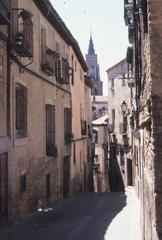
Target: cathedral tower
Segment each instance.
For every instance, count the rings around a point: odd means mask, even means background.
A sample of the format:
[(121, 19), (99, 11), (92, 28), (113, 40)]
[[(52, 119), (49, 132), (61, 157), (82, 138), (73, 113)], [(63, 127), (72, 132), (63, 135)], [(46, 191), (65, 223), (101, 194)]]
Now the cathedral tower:
[(102, 91), (103, 91), (102, 88), (102, 83), (100, 79), (100, 73), (98, 61), (97, 56), (97, 54), (95, 54), (94, 46), (93, 43), (92, 36), (90, 36), (88, 52), (88, 54), (86, 54), (86, 62), (88, 66), (89, 71), (88, 71), (91, 81), (95, 84), (96, 88), (94, 92), (93, 93), (94, 96), (98, 95), (102, 95), (103, 94)]

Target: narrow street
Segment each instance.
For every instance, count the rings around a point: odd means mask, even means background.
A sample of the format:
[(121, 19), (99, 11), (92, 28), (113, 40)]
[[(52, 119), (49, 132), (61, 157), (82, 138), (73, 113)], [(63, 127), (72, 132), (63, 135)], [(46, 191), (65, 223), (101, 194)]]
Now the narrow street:
[(124, 194), (124, 192), (105, 193), (95, 193), (82, 195), (66, 200), (61, 203), (56, 205), (51, 209), (34, 214), (17, 223), (8, 229), (0, 233), (0, 240), (141, 240), (140, 230), (139, 207), (139, 202), (135, 195), (134, 190), (129, 187)]

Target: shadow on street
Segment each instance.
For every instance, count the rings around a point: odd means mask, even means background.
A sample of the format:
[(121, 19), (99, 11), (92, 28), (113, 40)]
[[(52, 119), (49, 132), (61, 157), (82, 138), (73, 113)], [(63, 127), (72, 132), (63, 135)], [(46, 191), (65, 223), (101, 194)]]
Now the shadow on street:
[(59, 204), (54, 205), (53, 208), (29, 216), (0, 233), (0, 240), (104, 240), (107, 229), (111, 222), (126, 205), (126, 196), (124, 192), (115, 192), (113, 193), (89, 193), (77, 196), (77, 197), (68, 199)]

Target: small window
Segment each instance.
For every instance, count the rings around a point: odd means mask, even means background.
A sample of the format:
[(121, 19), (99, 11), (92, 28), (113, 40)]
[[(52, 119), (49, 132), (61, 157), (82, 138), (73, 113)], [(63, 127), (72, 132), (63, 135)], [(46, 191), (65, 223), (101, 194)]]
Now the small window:
[(98, 141), (98, 131), (96, 131), (95, 134), (95, 142), (97, 145)]
[(126, 85), (125, 78), (125, 74), (123, 74), (122, 79), (122, 87), (125, 87)]
[(76, 159), (76, 144), (74, 142), (73, 147), (73, 162), (75, 165)]
[(56, 40), (56, 51), (59, 55), (60, 51), (60, 45)]
[(114, 91), (114, 79), (112, 77), (111, 81), (111, 85), (110, 89), (113, 91)]
[(75, 72), (77, 72), (77, 62), (75, 60)]
[(95, 155), (94, 159), (94, 163), (97, 164), (99, 163), (99, 156), (97, 155)]
[(16, 136), (19, 137), (25, 137), (27, 134), (27, 88), (19, 84), (16, 84)]
[(22, 193), (26, 191), (26, 174), (23, 174), (20, 178), (20, 192)]
[(46, 177), (46, 196), (48, 199), (51, 195), (51, 183), (50, 174), (47, 174)]
[(74, 58), (72, 54), (71, 59), (71, 67), (72, 65), (71, 70), (71, 76), (72, 74), (71, 82), (73, 86), (74, 84)]

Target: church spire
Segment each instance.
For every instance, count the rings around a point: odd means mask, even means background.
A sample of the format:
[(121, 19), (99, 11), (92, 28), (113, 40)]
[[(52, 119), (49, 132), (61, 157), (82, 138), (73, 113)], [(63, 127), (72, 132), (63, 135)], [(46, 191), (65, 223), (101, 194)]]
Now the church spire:
[(88, 54), (95, 54), (94, 45), (93, 44), (92, 35), (90, 35), (89, 46), (88, 50)]

